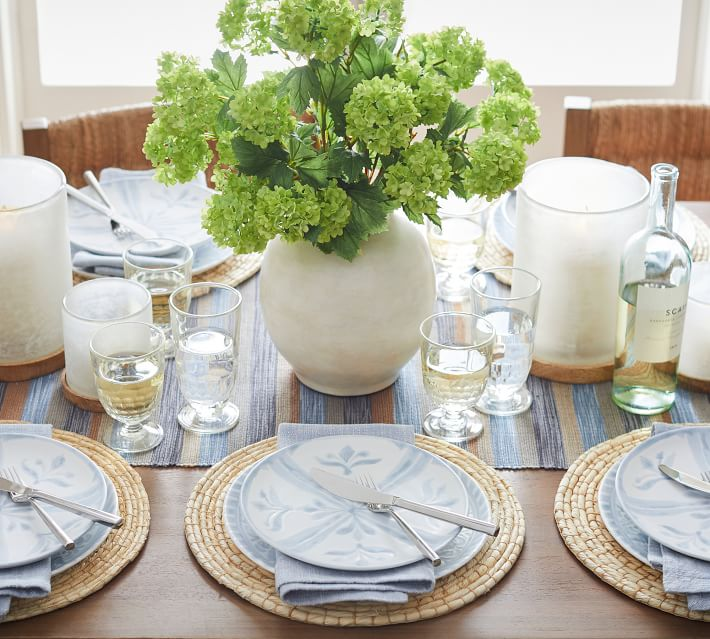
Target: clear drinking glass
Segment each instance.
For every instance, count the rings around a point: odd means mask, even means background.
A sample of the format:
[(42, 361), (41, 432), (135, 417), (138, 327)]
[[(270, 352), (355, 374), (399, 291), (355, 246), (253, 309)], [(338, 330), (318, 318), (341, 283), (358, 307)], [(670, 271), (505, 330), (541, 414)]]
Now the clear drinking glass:
[[(500, 356), (493, 361), (487, 385), (476, 406), (478, 410), (488, 414), (502, 416), (522, 413), (530, 407), (532, 398), (525, 384), (532, 365), (534, 338), (541, 282), (536, 276), (522, 269), (510, 267), (495, 267), (479, 271), (471, 278), (471, 300), (474, 313), (483, 316), (494, 326), (496, 333), (496, 344), (504, 346), (500, 349)], [(503, 280), (513, 282), (511, 287), (502, 284), (495, 278), (499, 274)]]
[(91, 359), (100, 401), (108, 415), (121, 422), (120, 427), (114, 428), (108, 445), (115, 450), (128, 453), (145, 452), (156, 447), (163, 440), (163, 429), (153, 418), (162, 391), (165, 363), (164, 349), (165, 339), (162, 330), (156, 326), (141, 322), (120, 322), (103, 327), (94, 334), (90, 343)]
[[(240, 316), (241, 294), (230, 286), (216, 283), (197, 283), (179, 287), (169, 298), (173, 334), (176, 346), (175, 355), (178, 377), (181, 391), (188, 404), (179, 411), (178, 420), (182, 427), (190, 431), (209, 434), (227, 431), (237, 424), (239, 417), (239, 408), (231, 401), (236, 379)], [(198, 292), (202, 297), (193, 301), (193, 295)]]
[(174, 357), (174, 345), (171, 333), (169, 299), (170, 294), (179, 287), (191, 283), (192, 275), (193, 252), (190, 247), (182, 242), (168, 238), (156, 238), (145, 240), (140, 240), (130, 245), (124, 252), (123, 257), (125, 278), (142, 284), (151, 294), (152, 304), (153, 322), (166, 333), (166, 357)]
[(430, 412), (424, 419), (423, 428), (428, 435), (453, 442), (460, 442), (475, 438), (481, 434), (483, 427), (480, 417), (473, 409), (484, 389), (494, 354), (495, 330), (491, 323), (477, 315), (459, 312), (446, 312), (433, 315), (423, 321), (420, 327), (422, 337), (421, 354), (424, 387), (438, 408)]
[(458, 198), (450, 198), (441, 202), (438, 214), (441, 220), (441, 227), (436, 226), (430, 220), (426, 220), (427, 237), (432, 256), (437, 268), (437, 293), (439, 298), (451, 302), (465, 301), (468, 297), (469, 272), (475, 265), (476, 260), (481, 254), (484, 238), (483, 214), (489, 205), (483, 200), (476, 199), (468, 201)]

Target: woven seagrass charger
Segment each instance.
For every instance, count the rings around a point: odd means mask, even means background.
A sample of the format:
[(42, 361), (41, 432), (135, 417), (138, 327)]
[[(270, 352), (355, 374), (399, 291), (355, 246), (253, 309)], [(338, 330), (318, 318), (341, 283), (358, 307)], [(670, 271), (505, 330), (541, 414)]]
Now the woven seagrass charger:
[(138, 474), (130, 465), (117, 454), (102, 444), (81, 435), (54, 429), (53, 438), (77, 448), (93, 460), (113, 483), (117, 491), (120, 513), (124, 518), (124, 523), (120, 528), (112, 530), (104, 543), (92, 554), (75, 566), (52, 578), (52, 590), (49, 596), (36, 599), (13, 599), (9, 613), (0, 623), (29, 618), (59, 609), (81, 600), (101, 589), (135, 559), (145, 543), (148, 535), (150, 518), (148, 497)]
[(276, 438), (267, 439), (235, 452), (210, 469), (197, 485), (190, 498), (185, 516), (185, 534), (191, 550), (202, 567), (221, 584), (232, 590), (241, 597), (262, 609), (280, 616), (311, 624), (331, 626), (379, 626), (418, 621), (447, 614), (473, 601), (489, 592), (513, 566), (522, 549), (525, 525), (522, 510), (510, 487), (494, 470), (469, 453), (451, 444), (417, 436), (416, 443), (420, 448), (436, 454), (461, 468), (476, 479), (490, 502), (493, 519), (499, 522), (501, 530), (497, 538), (489, 539), (474, 559), (447, 577), (438, 580), (434, 592), (411, 598), (405, 605), (360, 604), (342, 604), (319, 607), (295, 607), (285, 604), (276, 594), (273, 575), (251, 562), (229, 538), (222, 521), (222, 513), (225, 494), (232, 481), (245, 469), (276, 449)]
[(663, 590), (662, 574), (639, 561), (622, 548), (605, 527), (598, 508), (598, 489), (606, 473), (620, 458), (649, 436), (651, 428), (644, 428), (620, 436), (597, 445), (581, 455), (569, 469), (560, 484), (555, 500), (554, 513), (558, 528), (564, 542), (575, 557), (598, 577), (632, 599), (651, 607), (685, 618), (710, 622), (710, 612), (695, 612), (688, 610), (685, 597), (668, 593)]

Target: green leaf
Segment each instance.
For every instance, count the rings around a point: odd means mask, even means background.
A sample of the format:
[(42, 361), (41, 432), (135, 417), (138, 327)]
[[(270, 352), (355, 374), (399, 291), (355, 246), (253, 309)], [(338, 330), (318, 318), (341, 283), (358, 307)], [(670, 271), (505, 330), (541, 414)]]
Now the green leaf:
[(328, 65), (316, 60), (312, 60), (308, 63), (313, 69), (319, 80), (323, 98), (332, 117), (336, 134), (344, 138), (346, 134), (344, 108), (354, 88), (364, 77), (358, 69), (347, 72), (343, 69), (338, 59)]
[(327, 253), (334, 253), (351, 262), (359, 254), (361, 245), (369, 236), (386, 231), (388, 227), (388, 217), (396, 204), (384, 194), (379, 186), (370, 185), (365, 180), (353, 185), (341, 184), (342, 188), (347, 190), (352, 202), (351, 216), (341, 235), (324, 244), (320, 244), (318, 248)]
[(317, 123), (307, 123), (303, 124), (298, 125), (295, 133), (301, 140), (305, 141), (310, 139), (314, 133), (317, 127)]
[(439, 135), (444, 139), (448, 138), (453, 132), (465, 127), (473, 122), (475, 118), (475, 108), (471, 108), (457, 100), (452, 100), (447, 111), (444, 121), (438, 129)]
[(434, 213), (426, 213), (426, 217), (433, 223), (438, 227), (441, 228), (441, 223), (442, 225), (441, 219), (438, 214)]
[(419, 224), (424, 224), (424, 216), (421, 212), (415, 211), (405, 204), (402, 208), (410, 221)]
[(339, 177), (343, 174), (349, 183), (354, 183), (360, 181), (363, 176), (363, 170), (370, 167), (369, 159), (364, 155), (346, 147), (340, 142), (330, 147), (329, 154), (330, 163), (329, 168), (329, 176), (334, 177)]
[(217, 50), (213, 53), (212, 62), (213, 67), (216, 72), (216, 77), (212, 76), (214, 81), (218, 88), (228, 96), (234, 95), (243, 85), (246, 77), (247, 69), (246, 61), (243, 55), (240, 55), (234, 62), (228, 52)]
[(270, 182), (271, 186), (280, 186), (287, 189), (293, 187), (294, 179), (293, 171), (287, 164), (279, 162), (274, 166), (270, 176)]
[[(232, 147), (238, 162), (238, 168), (242, 173), (262, 178), (271, 178), (273, 183), (272, 173), (283, 170), (276, 168), (283, 164), (287, 167), (288, 154), (278, 142), (273, 142), (264, 149), (240, 137), (235, 137), (232, 141)], [(280, 173), (277, 179), (282, 177), (284, 173)]]
[(225, 100), (217, 115), (215, 126), (216, 133), (219, 134), (225, 131), (233, 131), (237, 128), (237, 124), (233, 117), (231, 116), (229, 106), (230, 100)]
[(305, 183), (317, 188), (322, 188), (327, 186), (328, 182), (328, 166), (329, 162), (327, 154), (321, 154), (314, 157), (306, 158), (296, 163), (296, 170), (298, 174)]
[(283, 79), (277, 91), (279, 96), (288, 95), (291, 106), (297, 114), (304, 113), (310, 102), (311, 98), (318, 99), (320, 95), (320, 86), (318, 77), (311, 66), (306, 65), (291, 69)]
[(307, 143), (303, 140), (293, 135), (288, 138), (288, 149), (291, 160), (295, 163), (297, 163), (308, 158), (312, 158), (317, 155), (316, 151)]
[(362, 75), (365, 79), (370, 79), (377, 76), (381, 77), (387, 73), (392, 74), (394, 70), (392, 53), (387, 47), (387, 41), (382, 40), (378, 43), (372, 38), (363, 38), (360, 42), (355, 50), (351, 68)]

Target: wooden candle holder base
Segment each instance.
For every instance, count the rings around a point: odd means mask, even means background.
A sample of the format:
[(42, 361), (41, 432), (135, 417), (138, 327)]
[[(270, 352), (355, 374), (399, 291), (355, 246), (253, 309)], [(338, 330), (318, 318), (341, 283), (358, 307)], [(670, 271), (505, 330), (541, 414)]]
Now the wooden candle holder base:
[(71, 403), (81, 409), (95, 413), (100, 413), (105, 412), (103, 407), (100, 402), (96, 399), (86, 397), (77, 393), (70, 388), (67, 382), (66, 375), (66, 370), (63, 370), (61, 376), (61, 384), (65, 398)]
[(536, 360), (534, 360), (532, 365), (531, 374), (551, 381), (575, 384), (587, 384), (611, 381), (613, 376), (613, 364), (592, 366), (585, 365), (573, 366), (568, 366)]
[(64, 352), (62, 348), (60, 350), (43, 358), (34, 360), (0, 365), (0, 382), (16, 382), (25, 381), (51, 373), (64, 367)]
[(679, 384), (683, 387), (693, 391), (710, 394), (710, 380), (703, 380), (684, 376), (679, 374), (678, 377)]

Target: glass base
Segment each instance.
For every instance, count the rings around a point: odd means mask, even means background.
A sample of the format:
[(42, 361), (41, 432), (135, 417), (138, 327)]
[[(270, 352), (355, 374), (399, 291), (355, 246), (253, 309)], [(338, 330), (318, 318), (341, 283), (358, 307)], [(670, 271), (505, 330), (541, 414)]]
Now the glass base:
[(675, 401), (675, 391), (665, 391), (646, 387), (632, 386), (614, 386), (612, 389), (612, 399), (615, 404), (622, 409), (628, 412), (641, 415), (652, 415), (662, 413), (670, 409)]
[(486, 414), (497, 416), (511, 416), (520, 414), (528, 410), (532, 403), (532, 395), (526, 387), (522, 387), (510, 397), (502, 401), (497, 401), (485, 391), (475, 406), (477, 410)]
[(465, 410), (458, 414), (460, 420), (451, 419), (443, 408), (437, 408), (427, 414), (423, 422), (423, 429), (426, 434), (432, 437), (454, 443), (468, 441), (479, 437), (483, 431), (483, 425), (479, 415), (474, 410)]
[(470, 295), (469, 291), (471, 275), (468, 271), (461, 274), (444, 271), (439, 271), (436, 276), (437, 284), (437, 295), (439, 299), (449, 302), (461, 302), (468, 301)]
[(138, 453), (150, 451), (159, 445), (162, 441), (164, 436), (164, 432), (161, 426), (154, 422), (148, 422), (141, 424), (139, 429), (131, 430), (124, 425), (115, 426), (107, 443), (110, 448), (118, 452), (127, 453)]
[(201, 434), (214, 434), (228, 431), (235, 427), (239, 420), (239, 410), (237, 406), (231, 402), (227, 402), (218, 409), (210, 408), (199, 410), (189, 404), (183, 407), (178, 414), (178, 422), (185, 430)]

